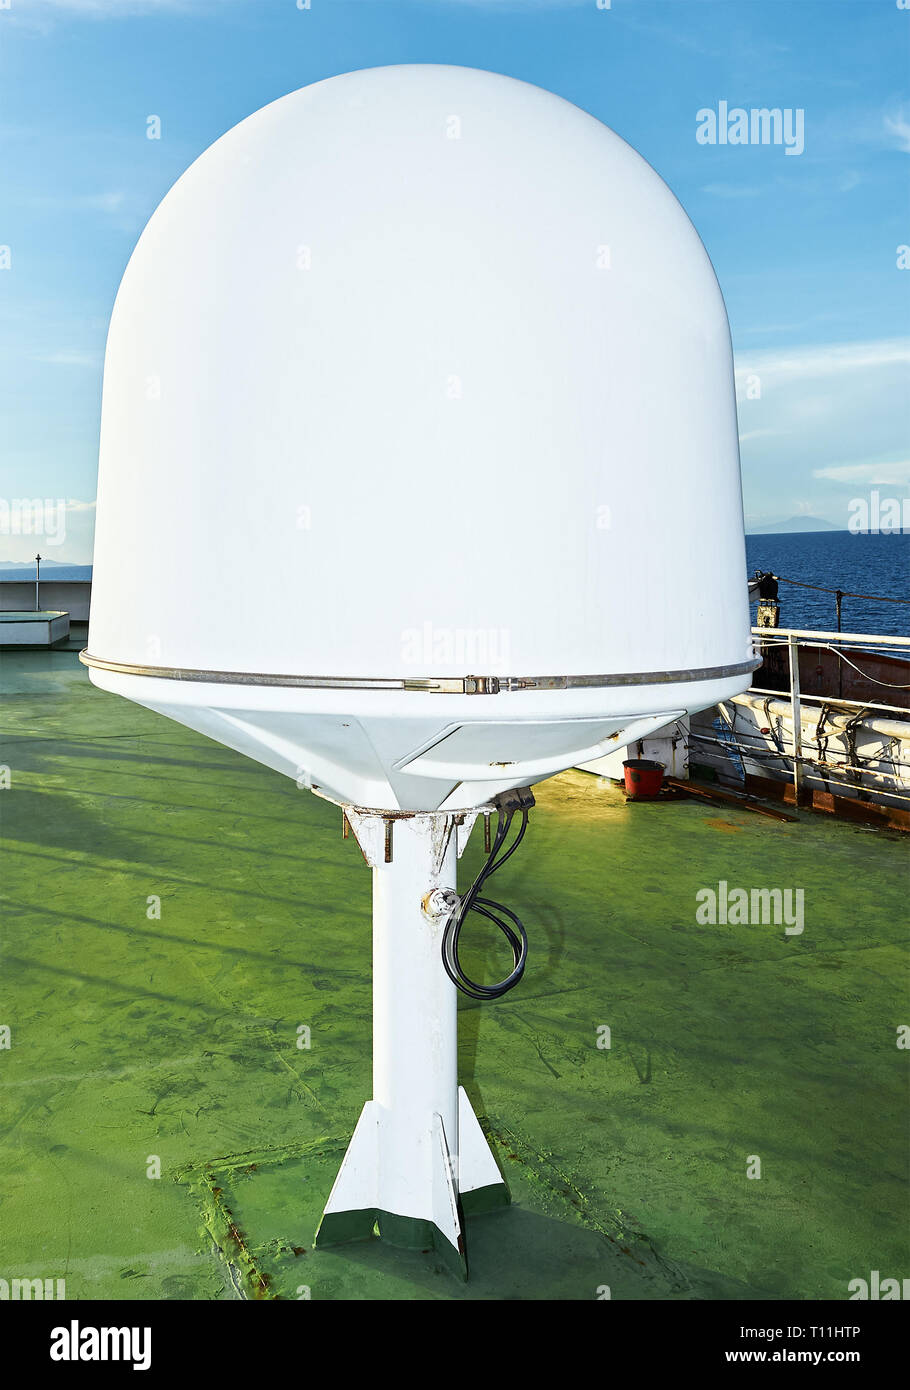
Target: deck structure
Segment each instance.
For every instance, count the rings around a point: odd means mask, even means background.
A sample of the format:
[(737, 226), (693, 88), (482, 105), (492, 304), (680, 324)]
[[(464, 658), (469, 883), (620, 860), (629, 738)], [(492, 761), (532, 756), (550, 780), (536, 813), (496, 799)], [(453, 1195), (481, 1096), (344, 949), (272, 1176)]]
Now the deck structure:
[[(531, 930), (531, 957), (522, 986), (492, 1006), (460, 1002), (460, 1075), (513, 1196), (510, 1208), (468, 1219), (471, 1281), (458, 1284), (432, 1252), (393, 1253), (376, 1241), (314, 1250), (313, 1235), (370, 1081), (370, 876), (336, 809), (278, 775), (162, 717), (92, 688), (73, 649), (3, 654), (3, 916), (0, 1015), (11, 1045), (0, 1047), (0, 1278), (65, 1279), (68, 1298), (573, 1299), (847, 1298), (850, 1279), (907, 1272), (904, 1118), (907, 1056), (896, 1030), (907, 1017), (905, 843), (897, 833), (805, 814), (793, 824), (698, 800), (630, 805), (612, 784), (580, 771), (540, 784), (526, 854), (503, 871), (509, 898)], [(719, 887), (803, 890), (804, 928), (697, 922), (698, 893)], [(493, 973), (504, 964), (480, 927), (474, 964)], [(469, 882), (483, 854), (479, 835), (458, 871)]]

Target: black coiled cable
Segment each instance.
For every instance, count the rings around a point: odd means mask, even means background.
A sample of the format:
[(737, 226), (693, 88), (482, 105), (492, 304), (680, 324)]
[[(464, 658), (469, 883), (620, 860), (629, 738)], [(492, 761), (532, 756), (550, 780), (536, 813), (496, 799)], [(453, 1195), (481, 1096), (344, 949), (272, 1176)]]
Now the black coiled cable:
[[(529, 806), (534, 804), (532, 795), (526, 790), (496, 799), (498, 811), (498, 826), (488, 858), (468, 892), (453, 911), (444, 928), (442, 942), (442, 961), (447, 974), (460, 991), (469, 997), (482, 1001), (500, 998), (517, 984), (524, 972), (528, 950), (527, 934), (518, 916), (498, 902), (478, 895), (486, 880), (503, 865), (519, 846), (527, 827)], [(513, 969), (504, 979), (493, 985), (485, 985), (472, 979), (463, 969), (459, 956), (459, 938), (467, 916), (472, 911), (492, 921), (506, 937), (513, 954)], [(507, 839), (516, 810), (521, 810), (521, 824), (513, 841), (505, 853), (500, 853)]]

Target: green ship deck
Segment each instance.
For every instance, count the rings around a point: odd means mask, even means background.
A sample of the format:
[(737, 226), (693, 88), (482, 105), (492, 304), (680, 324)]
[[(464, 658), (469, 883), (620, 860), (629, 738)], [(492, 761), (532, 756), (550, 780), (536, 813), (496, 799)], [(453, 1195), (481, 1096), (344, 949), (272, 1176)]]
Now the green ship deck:
[[(513, 1193), (511, 1208), (467, 1219), (469, 1283), (458, 1284), (431, 1253), (402, 1253), (376, 1241), (314, 1252), (313, 1235), (348, 1138), (370, 1088), (370, 877), (353, 840), (342, 841), (339, 811), (283, 778), (159, 716), (93, 689), (73, 649), (3, 655), (3, 914), (0, 1031), (0, 1279), (64, 1279), (67, 1298), (576, 1299), (847, 1299), (849, 1280), (908, 1273), (905, 1121), (907, 1052), (897, 1046), (897, 1027), (910, 1019), (905, 984), (906, 856), (898, 835), (806, 814), (796, 825), (694, 800), (636, 806), (594, 776), (572, 771), (539, 786), (527, 842), (496, 881), (528, 926), (532, 947), (526, 979), (501, 1002), (460, 1007), (460, 1073)], [(732, 886), (804, 889), (805, 931), (787, 936), (781, 926), (698, 926), (695, 893), (722, 880)], [(504, 963), (479, 923), (474, 963), (493, 972)], [(466, 883), (482, 859), (477, 830), (459, 872)], [(598, 1047), (599, 1026), (610, 1026), (611, 1048)], [(746, 1176), (754, 1155), (761, 1159), (761, 1178)]]

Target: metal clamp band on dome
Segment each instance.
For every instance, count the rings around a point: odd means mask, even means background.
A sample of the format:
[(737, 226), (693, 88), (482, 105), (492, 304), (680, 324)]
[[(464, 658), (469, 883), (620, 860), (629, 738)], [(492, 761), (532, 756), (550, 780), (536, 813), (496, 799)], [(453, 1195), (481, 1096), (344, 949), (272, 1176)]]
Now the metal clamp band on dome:
[(424, 678), (323, 677), (172, 668), (116, 662), (93, 656), (85, 649), (78, 656), (83, 665), (122, 674), (191, 682), (337, 690), (372, 690), (417, 691), (448, 694), (496, 694), (509, 691), (586, 689), (702, 682), (747, 674), (762, 664), (761, 658), (715, 667), (685, 669), (677, 671), (566, 676), (516, 677), (479, 676)]

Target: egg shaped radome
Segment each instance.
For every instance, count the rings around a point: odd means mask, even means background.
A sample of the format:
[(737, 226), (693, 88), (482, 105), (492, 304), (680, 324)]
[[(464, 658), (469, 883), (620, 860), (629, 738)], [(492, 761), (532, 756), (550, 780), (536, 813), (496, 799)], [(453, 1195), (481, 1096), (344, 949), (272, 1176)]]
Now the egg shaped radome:
[(748, 686), (751, 658), (731, 344), (722, 296), (701, 239), (655, 170), (604, 124), (553, 94), (510, 78), (466, 68), (416, 65), (373, 69), (328, 79), (271, 103), (219, 138), (174, 185), (146, 226), (124, 275), (111, 320), (105, 363), (93, 599), (87, 657), (94, 683), (161, 711), (346, 803), (412, 810), (472, 807), (498, 789), (535, 780)]

